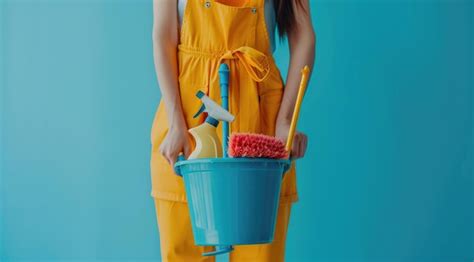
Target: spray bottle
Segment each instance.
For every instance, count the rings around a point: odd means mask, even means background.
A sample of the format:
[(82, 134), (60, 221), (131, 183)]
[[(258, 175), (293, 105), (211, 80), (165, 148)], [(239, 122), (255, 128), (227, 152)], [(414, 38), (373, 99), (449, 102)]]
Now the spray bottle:
[(201, 113), (206, 112), (207, 116), (204, 123), (196, 127), (189, 129), (196, 142), (196, 146), (194, 150), (191, 154), (188, 159), (205, 158), (213, 158), (222, 157), (223, 152), (222, 149), (222, 145), (217, 135), (216, 129), (220, 121), (232, 122), (235, 117), (206, 95), (202, 91), (198, 91), (196, 95), (203, 103), (200, 109), (194, 116), (194, 118), (198, 117)]

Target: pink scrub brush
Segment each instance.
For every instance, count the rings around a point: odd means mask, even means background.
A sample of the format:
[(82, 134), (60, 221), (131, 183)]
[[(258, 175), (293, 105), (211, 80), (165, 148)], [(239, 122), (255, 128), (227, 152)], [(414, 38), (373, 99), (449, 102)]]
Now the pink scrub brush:
[(228, 152), (230, 157), (239, 157), (262, 158), (284, 159), (288, 158), (288, 151), (285, 150), (285, 142), (282, 140), (275, 137), (261, 134), (245, 133), (232, 133), (229, 139), (229, 150)]

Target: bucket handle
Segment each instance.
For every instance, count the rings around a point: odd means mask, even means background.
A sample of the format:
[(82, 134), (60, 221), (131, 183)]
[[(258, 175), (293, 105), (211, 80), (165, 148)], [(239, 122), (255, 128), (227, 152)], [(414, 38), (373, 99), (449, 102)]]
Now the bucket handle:
[(296, 159), (290, 158), (288, 160), (287, 158), (285, 165), (284, 164), (283, 176), (285, 176), (285, 175), (291, 167), (293, 162)]
[(203, 253), (202, 255), (205, 256), (214, 256), (222, 254), (228, 253), (234, 250), (233, 246), (231, 245), (223, 245), (221, 246), (215, 246), (215, 250), (210, 252)]
[(175, 174), (181, 177), (182, 177), (181, 170), (180, 171), (180, 166), (177, 164), (181, 161), (184, 161), (185, 160), (185, 156), (181, 153), (180, 153), (177, 158), (177, 160), (174, 166), (174, 170)]

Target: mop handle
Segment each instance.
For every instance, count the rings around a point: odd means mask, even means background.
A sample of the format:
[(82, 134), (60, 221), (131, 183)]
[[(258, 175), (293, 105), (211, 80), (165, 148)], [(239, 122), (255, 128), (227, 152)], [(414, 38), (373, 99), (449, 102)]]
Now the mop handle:
[[(222, 106), (225, 110), (229, 111), (228, 100), (228, 96), (229, 74), (229, 67), (227, 64), (223, 63), (219, 66), (219, 76), (220, 86), (221, 100)], [(227, 148), (228, 148), (229, 125), (227, 121), (223, 121), (222, 126), (222, 135), (223, 157), (226, 158), (228, 157), (228, 152)]]
[(285, 148), (287, 152), (290, 152), (292, 148), (292, 144), (294, 139), (294, 135), (299, 115), (299, 113), (303, 97), (306, 89), (310, 71), (309, 67), (307, 65), (302, 69), (301, 74), (302, 74), (299, 88), (296, 101), (295, 108), (293, 113), (289, 131)]

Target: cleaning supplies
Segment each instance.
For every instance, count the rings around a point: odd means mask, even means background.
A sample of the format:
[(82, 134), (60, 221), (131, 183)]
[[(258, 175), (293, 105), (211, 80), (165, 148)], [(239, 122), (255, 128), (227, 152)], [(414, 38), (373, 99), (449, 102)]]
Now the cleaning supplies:
[(220, 121), (234, 121), (234, 116), (220, 106), (201, 91), (198, 91), (196, 95), (203, 103), (201, 107), (194, 117), (198, 117), (201, 113), (205, 112), (208, 114), (204, 123), (196, 127), (189, 129), (189, 131), (195, 139), (196, 144), (195, 148), (188, 158), (188, 159), (205, 158), (211, 158), (222, 157), (222, 145), (217, 135), (216, 129)]
[(301, 71), (302, 75), (298, 92), (295, 108), (293, 113), (288, 136), (287, 139), (286, 144), (281, 140), (275, 137), (261, 134), (241, 133), (233, 133), (229, 139), (229, 156), (234, 157), (269, 158), (281, 159), (284, 158), (288, 158), (291, 151), (292, 144), (303, 96), (305, 92), (308, 80), (310, 70), (308, 66), (306, 66)]
[(240, 157), (263, 158), (283, 159), (288, 158), (288, 151), (285, 150), (285, 143), (283, 140), (270, 136), (261, 134), (245, 133), (235, 133), (230, 135), (229, 142), (229, 156), (234, 157)]
[(188, 158), (188, 159), (205, 158), (213, 158), (222, 156), (222, 149), (221, 144), (216, 132), (216, 128), (218, 124), (217, 120), (209, 116), (204, 123), (196, 127), (189, 130), (196, 142), (196, 146)]
[[(206, 158), (186, 160), (180, 157), (174, 167), (176, 174), (182, 177), (185, 185), (191, 223), (193, 232), (194, 244), (200, 246), (213, 246), (214, 250), (202, 254), (206, 256), (212, 256), (230, 252), (234, 249), (234, 245), (250, 245), (270, 243), (273, 241), (283, 176), (291, 166), (291, 161), (287, 159), (253, 158), (247, 157), (229, 158), (224, 155), (221, 159), (217, 156)], [(198, 115), (206, 110), (209, 114), (204, 125), (209, 125), (213, 127), (198, 128), (200, 134), (194, 137), (212, 134), (212, 142), (216, 141), (214, 150), (218, 151), (217, 141), (215, 134), (218, 121), (211, 120), (223, 120), (228, 104), (227, 90), (228, 86), (229, 69), (227, 65), (222, 64), (219, 69), (221, 92), (222, 108), (215, 106), (202, 94), (198, 94), (206, 107), (199, 110)], [(254, 134), (233, 134), (230, 138), (229, 151), (236, 149), (239, 153), (232, 152), (233, 156), (241, 154), (239, 150), (244, 149), (256, 140), (262, 142), (254, 144), (260, 146), (255, 150), (264, 152), (258, 156), (268, 155), (273, 151), (287, 153), (284, 149), (285, 143), (279, 139), (277, 144), (272, 143), (274, 137)], [(229, 130), (228, 123), (223, 121), (223, 151), (227, 152), (227, 146)], [(208, 147), (210, 143), (201, 143), (201, 152), (203, 147)], [(236, 146), (242, 144), (242, 147)]]

